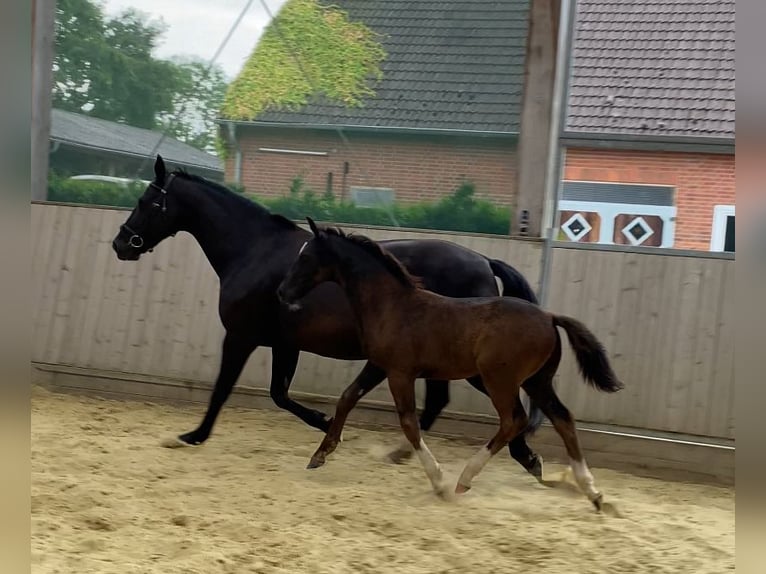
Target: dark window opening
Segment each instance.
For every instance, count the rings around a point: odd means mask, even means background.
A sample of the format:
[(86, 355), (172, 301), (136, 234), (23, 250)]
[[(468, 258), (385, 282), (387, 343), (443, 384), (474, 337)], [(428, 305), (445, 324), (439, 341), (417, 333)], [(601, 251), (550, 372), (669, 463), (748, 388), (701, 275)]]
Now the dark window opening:
[(726, 218), (725, 238), (724, 241), (724, 246), (723, 250), (727, 252), (735, 252), (735, 216), (731, 215)]

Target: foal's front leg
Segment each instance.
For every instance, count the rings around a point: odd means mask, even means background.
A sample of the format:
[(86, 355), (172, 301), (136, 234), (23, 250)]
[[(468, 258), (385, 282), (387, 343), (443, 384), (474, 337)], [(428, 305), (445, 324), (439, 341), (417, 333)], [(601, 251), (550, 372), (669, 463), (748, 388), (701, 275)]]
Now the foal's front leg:
[(349, 412), (353, 409), (359, 400), (385, 379), (385, 372), (368, 362), (356, 378), (343, 392), (337, 403), (335, 416), (331, 419), (329, 428), (321, 444), (310, 460), (307, 468), (311, 469), (324, 465), (327, 456), (335, 450), (340, 439), (342, 430)]
[[(421, 432), (427, 432), (431, 427), (439, 415), (449, 402), (449, 383), (447, 380), (425, 379), (425, 400), (419, 423)], [(397, 464), (403, 463), (411, 458), (413, 452), (409, 440), (405, 438), (399, 446), (388, 454), (388, 458), (393, 462)]]
[(437, 495), (444, 497), (447, 493), (447, 489), (444, 483), (443, 474), (441, 467), (422, 439), (416, 414), (416, 405), (414, 385), (415, 377), (409, 375), (388, 373), (389, 387), (395, 402), (402, 429), (405, 435), (418, 456), (429, 479)]

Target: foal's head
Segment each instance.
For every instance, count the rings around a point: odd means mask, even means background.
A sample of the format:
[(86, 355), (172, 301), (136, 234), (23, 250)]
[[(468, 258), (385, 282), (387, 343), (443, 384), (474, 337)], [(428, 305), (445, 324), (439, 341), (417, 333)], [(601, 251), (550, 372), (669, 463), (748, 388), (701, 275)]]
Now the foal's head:
[(277, 293), (281, 301), (287, 304), (294, 304), (319, 284), (325, 281), (331, 281), (344, 285), (350, 275), (370, 275), (379, 271), (392, 276), (401, 284), (412, 289), (420, 286), (419, 281), (408, 273), (399, 261), (383, 249), (374, 241), (362, 235), (347, 235), (339, 229), (331, 228), (319, 229), (311, 218), (306, 217), (313, 235), (300, 250), (298, 257), (279, 286)]
[(294, 305), (317, 285), (325, 281), (339, 281), (337, 255), (334, 251), (325, 231), (318, 229), (312, 219), (307, 218), (313, 235), (300, 249), (298, 257), (279, 286), (277, 292), (279, 299), (285, 304)]
[(179, 203), (169, 196), (175, 173), (167, 174), (163, 158), (158, 155), (154, 166), (155, 178), (150, 184), (139, 199), (137, 204), (124, 224), (120, 226), (120, 230), (112, 242), (113, 249), (120, 260), (138, 260), (141, 255), (151, 250), (164, 239), (179, 231), (180, 208)]

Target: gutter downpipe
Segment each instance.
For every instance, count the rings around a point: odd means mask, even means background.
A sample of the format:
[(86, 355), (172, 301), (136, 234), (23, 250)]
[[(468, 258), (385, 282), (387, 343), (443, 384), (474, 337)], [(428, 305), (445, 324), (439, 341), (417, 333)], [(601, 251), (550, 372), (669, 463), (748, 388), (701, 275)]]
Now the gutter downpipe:
[(236, 135), (236, 126), (234, 122), (226, 122), (229, 142), (232, 144), (235, 149), (234, 168), (234, 183), (241, 186), (242, 153)]
[(568, 79), (571, 62), (571, 54), (575, 7), (577, 0), (561, 0), (558, 32), (556, 66), (553, 90), (551, 129), (549, 143), (548, 163), (546, 167), (546, 196), (543, 206), (542, 222), (545, 228), (539, 283), (538, 299), (541, 307), (546, 307), (548, 300), (552, 249), (552, 245), (558, 229), (556, 218), (561, 180), (566, 151), (561, 148), (561, 125), (564, 124), (567, 110)]

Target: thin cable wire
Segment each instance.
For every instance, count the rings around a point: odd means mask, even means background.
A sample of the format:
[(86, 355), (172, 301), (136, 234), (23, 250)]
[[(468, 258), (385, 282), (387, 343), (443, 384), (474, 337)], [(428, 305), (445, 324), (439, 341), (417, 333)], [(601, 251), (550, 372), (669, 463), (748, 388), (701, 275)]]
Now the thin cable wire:
[[(203, 72), (203, 81), (207, 78), (213, 66), (226, 46), (251, 6), (254, 0), (248, 0), (212, 57), (208, 62)], [(143, 160), (136, 174), (136, 179), (139, 179), (145, 167), (147, 162), (154, 158), (173, 124), (178, 122), (172, 118), (147, 158)], [(177, 118), (182, 115), (185, 111), (188, 100), (185, 100), (176, 114), (173, 115)]]
[[(285, 35), (281, 31), (278, 21), (264, 0), (259, 0), (261, 5), (266, 12), (270, 19), (270, 23), (274, 28), (286, 49), (294, 60), (304, 78), (315, 91), (316, 87), (307, 73), (300, 58), (288, 41)], [(341, 126), (335, 126), (335, 130), (339, 137), (343, 146), (350, 155), (354, 155), (353, 149), (348, 139)], [(397, 227), (401, 227), (393, 212), (390, 205), (381, 202), (393, 224)], [(362, 178), (369, 183), (372, 179), (367, 171), (361, 165)]]

